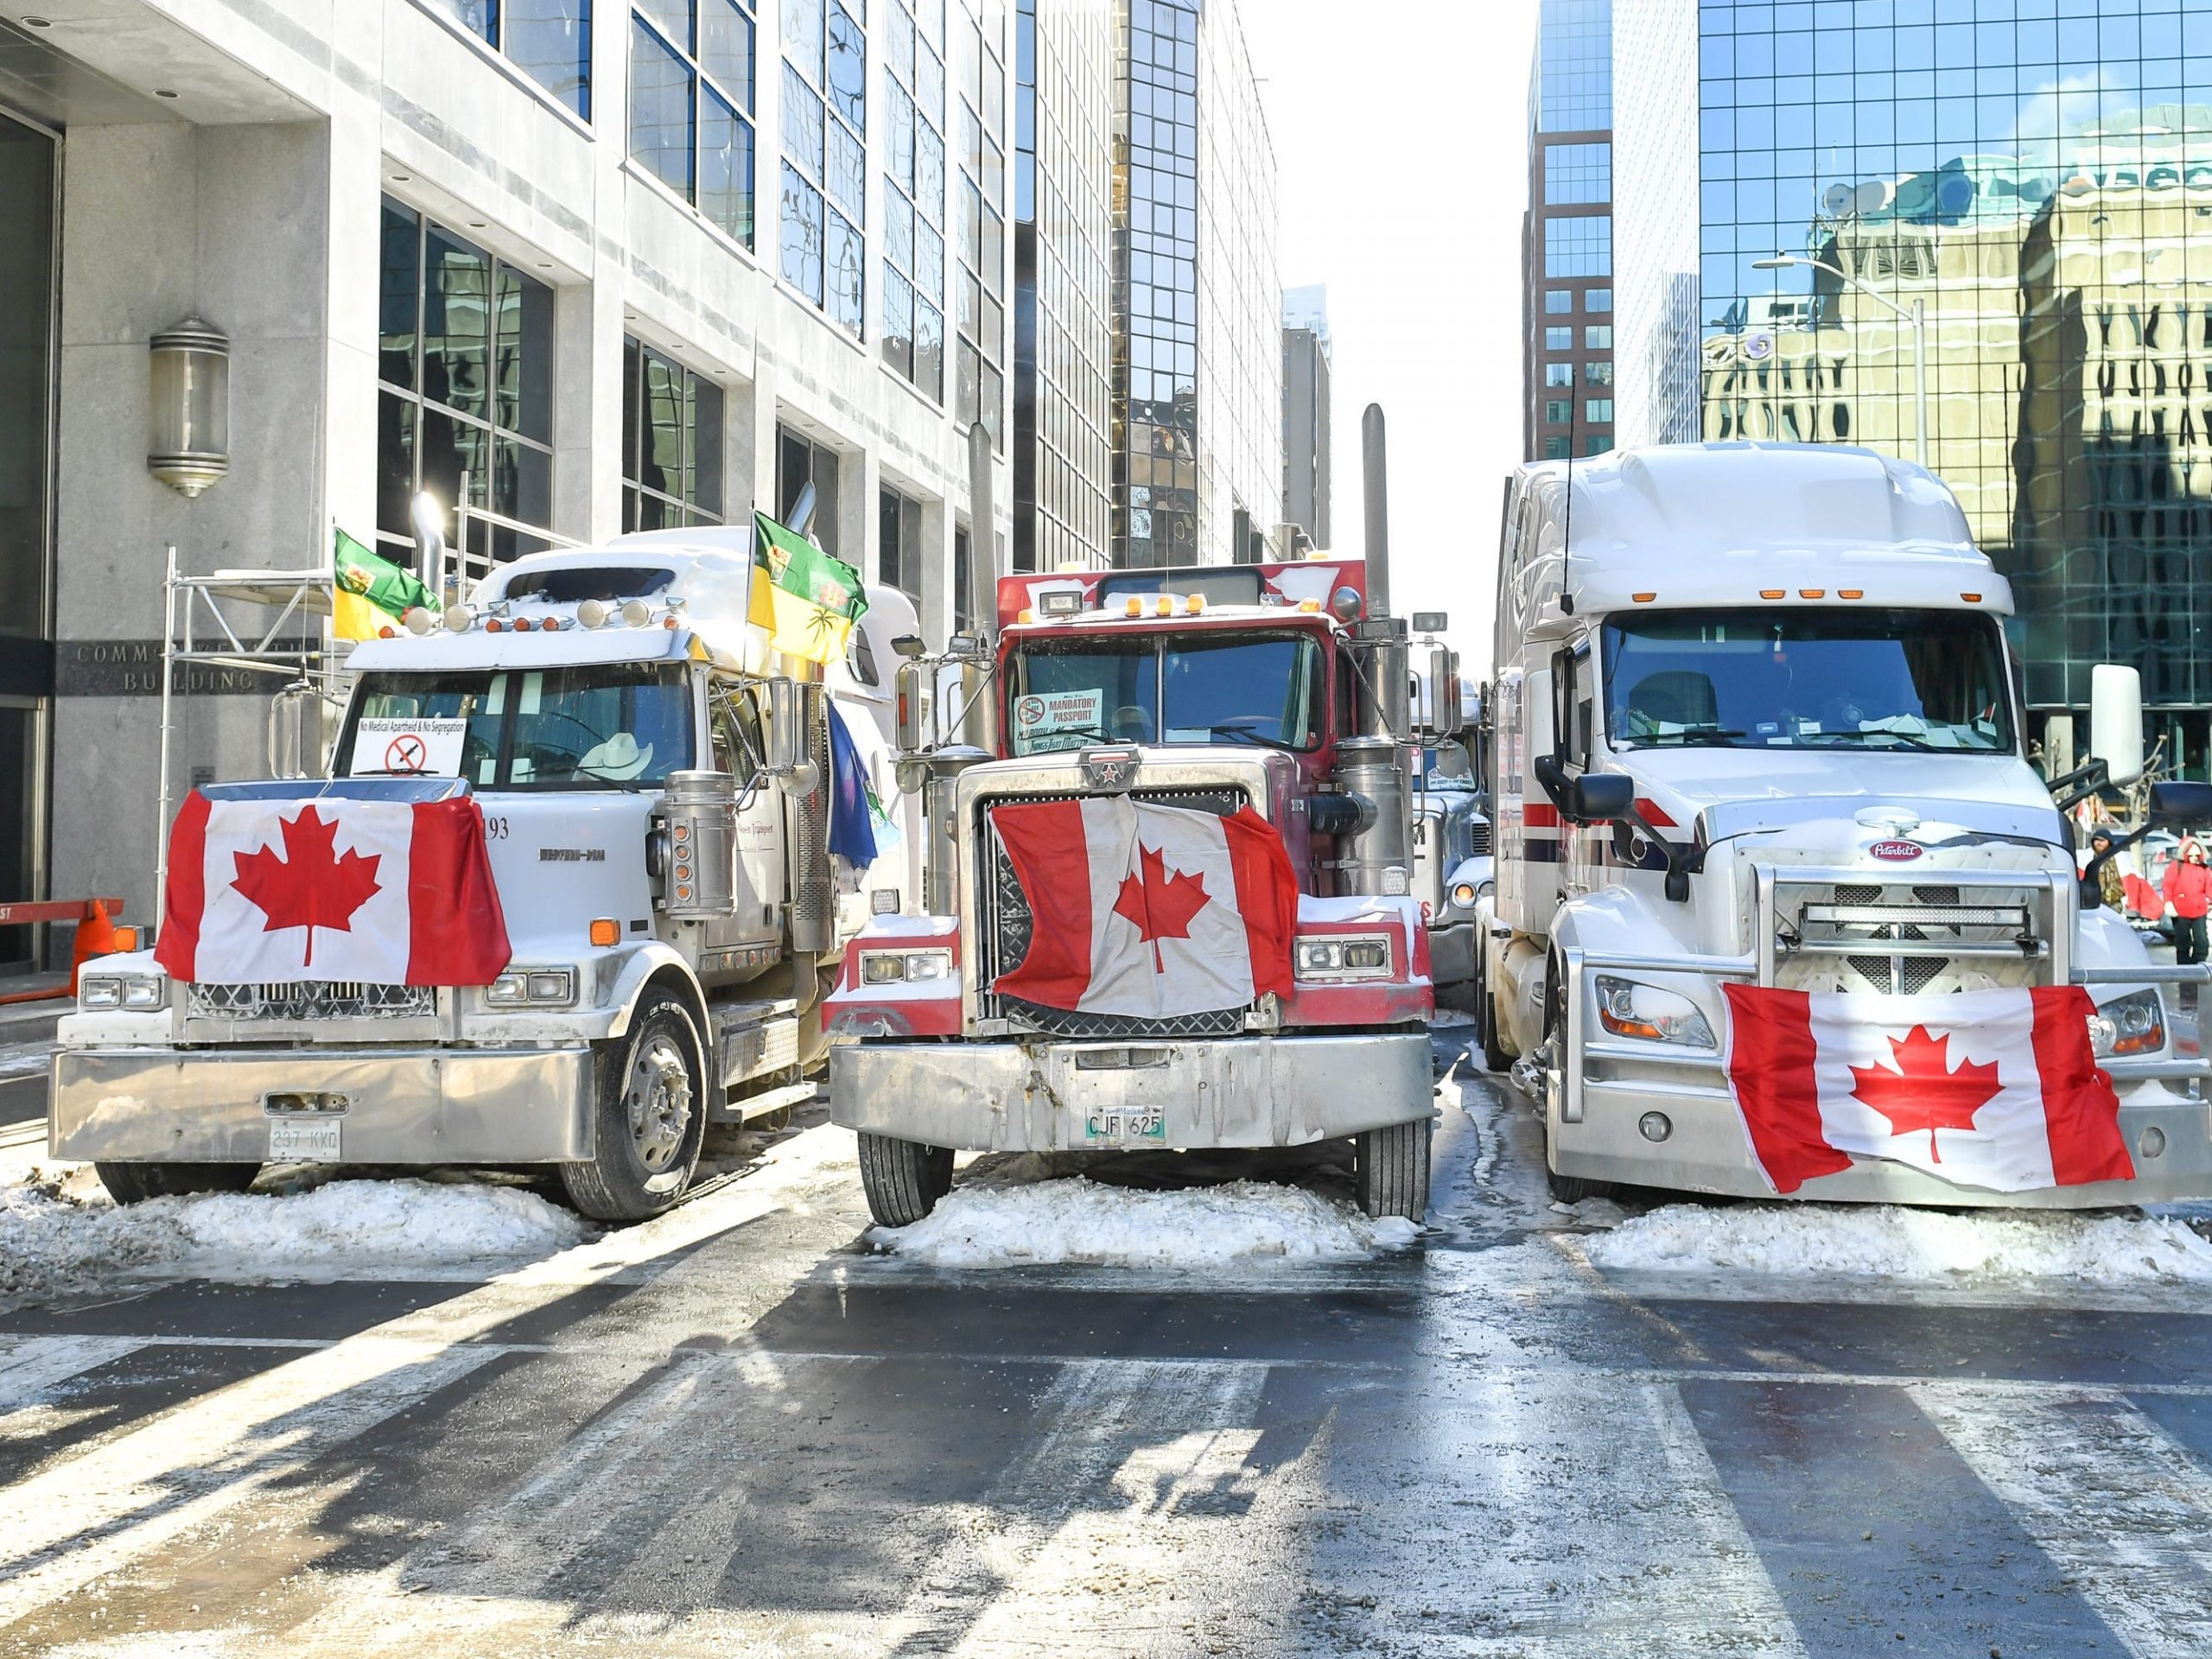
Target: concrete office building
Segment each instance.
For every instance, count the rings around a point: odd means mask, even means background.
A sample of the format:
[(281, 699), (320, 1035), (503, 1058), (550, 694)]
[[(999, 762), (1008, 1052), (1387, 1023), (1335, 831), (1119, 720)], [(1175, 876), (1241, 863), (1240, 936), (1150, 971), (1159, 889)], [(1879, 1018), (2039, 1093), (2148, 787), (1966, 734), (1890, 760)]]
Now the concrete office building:
[(1302, 535), (1306, 544), (1316, 550), (1331, 549), (1332, 434), (1331, 343), (1327, 320), (1325, 287), (1312, 285), (1284, 290), (1282, 319), (1285, 474), (1283, 505), (1284, 532)]
[[(601, 538), (631, 525), (742, 520), (816, 484), (823, 544), (917, 596), (929, 634), (952, 625), (957, 557), (968, 536), (965, 429), (980, 418), (1002, 440), (992, 546), (1009, 538), (1004, 304), (1013, 287), (1005, 192), (1012, 33), (1007, 0), (298, 0), (279, 8), (205, 0), (58, 0), (0, 28), (1, 418), (8, 424), (0, 520), (0, 898), (120, 891), (134, 917), (150, 915), (162, 549), (174, 543), (184, 569), (327, 567), (333, 526), (402, 551), (409, 494), (457, 491), (512, 522), (471, 538), (495, 556), (531, 544), (529, 530)], [(228, 475), (192, 500), (149, 475), (149, 337), (195, 316), (229, 340)], [(179, 704), (178, 778), (249, 776), (262, 767), (262, 688), (219, 675)]]
[[(1623, 215), (1615, 241), (1623, 444), (1695, 435), (1865, 442), (1910, 457), (1920, 442), (1912, 310), (1924, 316), (1929, 461), (1960, 493), (1978, 539), (2014, 582), (2033, 740), (2060, 770), (2085, 739), (2089, 668), (2104, 660), (2140, 666), (2165, 761), (2188, 778), (2212, 776), (2212, 414), (2203, 404), (2206, 307), (2212, 304), (2212, 11), (2186, 0), (2002, 0), (1751, 4), (1651, 0), (1614, 18), (1614, 124)], [(1696, 419), (1685, 421), (1688, 385), (1700, 387)], [(1762, 270), (1778, 253), (1808, 263)], [(1655, 206), (1630, 223), (1628, 202)]]
[(1529, 201), (1523, 232), (1524, 454), (1529, 460), (1560, 459), (1606, 453), (1614, 443), (1612, 42), (1613, 0), (1542, 0), (1529, 93)]
[(1125, 566), (1259, 559), (1282, 514), (1281, 391), (1275, 180), (1272, 149), (1234, 0), (1127, 0), (1117, 50), (1114, 118), (1113, 563)]
[(1116, 28), (1112, 0), (1017, 0), (1015, 68), (1015, 195), (1014, 569), (1051, 570), (1068, 563), (1102, 567), (1109, 551), (1113, 363), (1111, 168)]

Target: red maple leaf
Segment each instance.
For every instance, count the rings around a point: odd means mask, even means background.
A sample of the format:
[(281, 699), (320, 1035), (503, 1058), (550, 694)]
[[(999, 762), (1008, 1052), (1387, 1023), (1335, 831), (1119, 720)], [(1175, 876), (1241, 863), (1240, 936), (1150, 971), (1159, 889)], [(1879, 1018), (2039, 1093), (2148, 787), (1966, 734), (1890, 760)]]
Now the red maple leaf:
[(294, 819), (279, 823), (287, 857), (280, 857), (272, 848), (233, 855), (238, 875), (232, 886), (265, 914), (264, 931), (302, 926), (308, 930), (304, 965), (311, 963), (315, 928), (350, 931), (350, 917), (381, 887), (376, 877), (381, 855), (363, 855), (351, 849), (340, 857), (334, 853), (335, 820), (325, 821), (310, 804)]
[(1142, 941), (1154, 944), (1156, 972), (1164, 973), (1164, 964), (1158, 942), (1165, 938), (1187, 938), (1190, 922), (1211, 901), (1199, 876), (1179, 871), (1169, 874), (1160, 850), (1140, 847), (1140, 874), (1125, 877), (1112, 912), (1136, 925)]
[(1904, 1039), (1890, 1039), (1897, 1070), (1876, 1066), (1851, 1068), (1854, 1080), (1853, 1096), (1891, 1121), (1893, 1135), (1902, 1135), (1926, 1129), (1930, 1135), (1931, 1160), (1941, 1162), (1935, 1134), (1940, 1128), (1973, 1130), (1976, 1111), (1999, 1094), (1998, 1065), (1962, 1062), (1955, 1071), (1948, 1069), (1948, 1038), (1935, 1040), (1924, 1027), (1915, 1027)]

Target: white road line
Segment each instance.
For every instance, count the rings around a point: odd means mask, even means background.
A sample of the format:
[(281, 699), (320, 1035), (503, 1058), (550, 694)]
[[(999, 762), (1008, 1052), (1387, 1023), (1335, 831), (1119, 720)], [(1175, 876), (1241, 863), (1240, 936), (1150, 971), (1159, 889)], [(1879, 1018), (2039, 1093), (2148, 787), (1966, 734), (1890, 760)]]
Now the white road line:
[(1913, 1389), (1913, 1397), (1988, 1488), (2001, 1500), (2138, 1659), (2198, 1659), (2212, 1648), (2212, 1481), (2195, 1459), (2156, 1424), (2110, 1391), (2077, 1389), (2065, 1401), (2031, 1400), (1971, 1384), (1929, 1383)]
[(139, 1338), (100, 1336), (26, 1337), (0, 1338), (0, 1412), (11, 1412), (37, 1402), (58, 1383), (119, 1358), (144, 1344)]

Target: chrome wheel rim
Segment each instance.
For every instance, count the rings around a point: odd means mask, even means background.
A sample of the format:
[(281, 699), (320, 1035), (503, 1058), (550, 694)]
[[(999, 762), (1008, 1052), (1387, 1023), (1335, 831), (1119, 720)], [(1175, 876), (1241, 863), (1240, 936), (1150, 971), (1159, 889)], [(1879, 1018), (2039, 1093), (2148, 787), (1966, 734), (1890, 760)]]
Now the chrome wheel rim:
[(679, 1044), (671, 1036), (656, 1034), (639, 1046), (632, 1057), (624, 1099), (634, 1147), (645, 1169), (656, 1175), (667, 1172), (677, 1161), (686, 1137), (692, 1109), (693, 1092), (686, 1063)]

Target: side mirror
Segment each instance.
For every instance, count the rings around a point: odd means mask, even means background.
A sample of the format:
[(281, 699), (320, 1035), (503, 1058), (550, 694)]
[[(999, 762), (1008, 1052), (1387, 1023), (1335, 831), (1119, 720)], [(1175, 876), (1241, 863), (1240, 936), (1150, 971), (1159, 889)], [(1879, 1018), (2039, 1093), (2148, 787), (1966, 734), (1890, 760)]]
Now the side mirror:
[(2179, 830), (2196, 830), (2212, 823), (2212, 784), (2169, 781), (2152, 784), (2149, 792), (2148, 815), (2152, 825)]
[(1456, 737), (1465, 727), (1457, 652), (1440, 645), (1431, 651), (1428, 678), (1430, 729), (1439, 738)]
[(901, 658), (912, 659), (922, 656), (925, 650), (925, 642), (918, 635), (904, 634), (894, 637), (890, 642), (892, 651)]
[(1582, 773), (1568, 785), (1566, 810), (1570, 817), (1587, 823), (1618, 821), (1634, 808), (1635, 789), (1633, 778), (1624, 772), (1592, 772)]
[(787, 677), (777, 677), (767, 682), (766, 766), (771, 774), (780, 779), (791, 777), (800, 766), (805, 752), (802, 726), (802, 702), (798, 684)]
[(913, 754), (926, 747), (927, 700), (923, 664), (910, 658), (901, 661), (894, 675), (896, 747), (900, 754)]
[(2122, 787), (2140, 779), (2145, 769), (2145, 735), (2140, 677), (2137, 669), (2103, 663), (2092, 668), (2090, 757), (2105, 762), (2110, 785)]

